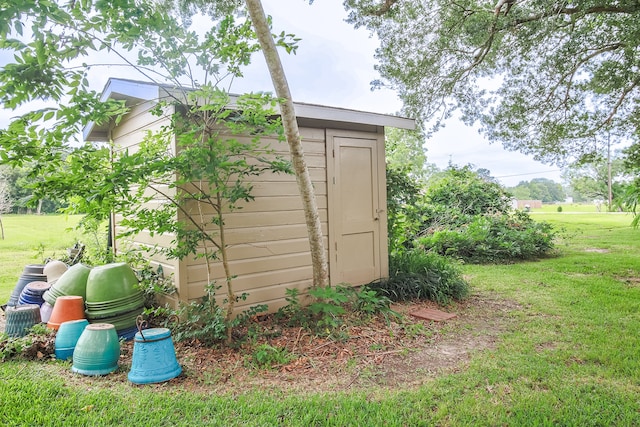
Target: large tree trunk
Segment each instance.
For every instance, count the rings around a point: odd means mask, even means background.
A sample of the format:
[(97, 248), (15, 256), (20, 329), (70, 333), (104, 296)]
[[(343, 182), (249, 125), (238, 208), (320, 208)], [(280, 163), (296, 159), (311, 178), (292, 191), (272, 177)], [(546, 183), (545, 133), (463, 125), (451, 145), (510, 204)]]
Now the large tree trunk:
[(329, 286), (328, 265), (323, 240), (321, 225), (312, 183), (305, 160), (291, 94), (281, 61), (260, 0), (244, 0), (247, 7), (267, 64), (277, 96), (282, 99), (281, 106), (281, 112), (285, 133), (287, 139), (299, 189), (302, 198), (309, 237), (313, 269), (313, 286)]

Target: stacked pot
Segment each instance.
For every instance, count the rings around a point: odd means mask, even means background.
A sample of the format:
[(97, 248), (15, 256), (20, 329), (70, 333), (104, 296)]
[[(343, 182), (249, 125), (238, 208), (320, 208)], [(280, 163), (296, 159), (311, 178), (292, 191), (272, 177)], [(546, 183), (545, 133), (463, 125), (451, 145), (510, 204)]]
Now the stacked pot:
[(43, 271), (45, 266), (42, 264), (32, 264), (24, 267), (23, 272), (19, 278), (6, 305), (11, 307), (14, 306), (19, 305), (19, 299), (22, 292), (26, 286), (28, 284), (35, 281), (47, 281), (47, 277)]
[(86, 316), (90, 323), (105, 323), (114, 325), (119, 338), (132, 339), (137, 332), (136, 319), (142, 313), (144, 305), (144, 296), (137, 286), (138, 280), (134, 272), (127, 263), (113, 263), (92, 268), (87, 278), (86, 291)]
[(34, 304), (40, 307), (44, 302), (43, 295), (51, 286), (50, 282), (40, 281), (34, 281), (26, 284), (24, 288), (21, 292), (18, 301), (18, 305)]
[(91, 270), (91, 268), (83, 264), (75, 264), (63, 273), (58, 279), (54, 281), (52, 285), (48, 291), (44, 292), (43, 297), (44, 301), (55, 307), (57, 297), (66, 296), (79, 296), (86, 300), (86, 293), (87, 279)]

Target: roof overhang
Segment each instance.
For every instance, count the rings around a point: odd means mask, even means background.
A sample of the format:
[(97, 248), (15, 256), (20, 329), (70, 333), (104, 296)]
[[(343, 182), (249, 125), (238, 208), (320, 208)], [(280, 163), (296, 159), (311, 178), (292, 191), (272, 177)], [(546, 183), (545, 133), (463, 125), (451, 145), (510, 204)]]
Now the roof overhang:
[[(416, 128), (416, 121), (412, 119), (392, 115), (369, 112), (313, 104), (299, 103), (295, 102), (294, 106), (296, 115), (301, 125), (312, 125), (337, 128), (355, 127), (361, 129), (384, 127), (391, 127), (412, 130)], [(102, 93), (101, 100), (105, 101), (109, 99), (124, 100), (128, 106), (143, 102), (155, 102), (176, 92), (177, 88), (169, 86), (131, 80), (111, 78), (107, 83)], [(106, 123), (98, 125), (92, 122), (83, 129), (83, 137), (85, 141), (108, 141), (108, 131), (110, 124)]]

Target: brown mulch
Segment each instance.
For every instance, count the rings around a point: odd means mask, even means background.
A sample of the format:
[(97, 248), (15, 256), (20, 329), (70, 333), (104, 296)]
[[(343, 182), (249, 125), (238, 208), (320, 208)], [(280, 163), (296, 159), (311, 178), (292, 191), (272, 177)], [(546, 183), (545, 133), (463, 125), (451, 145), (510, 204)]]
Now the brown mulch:
[[(261, 337), (247, 340), (240, 348), (207, 347), (198, 342), (174, 342), (178, 361), (184, 370), (181, 375), (165, 383), (143, 386), (208, 393), (242, 393), (256, 388), (293, 391), (316, 392), (361, 389), (370, 387), (405, 388), (417, 386), (440, 374), (464, 369), (474, 352), (494, 348), (501, 334), (510, 328), (510, 312), (523, 309), (517, 304), (488, 294), (477, 294), (464, 301), (441, 307), (432, 302), (406, 303), (392, 306), (403, 317), (386, 319), (382, 316), (364, 321), (350, 322), (339, 331), (340, 340), (319, 336), (302, 327), (287, 327), (274, 323), (271, 316), (256, 319), (258, 329), (268, 333)], [(127, 379), (133, 351), (133, 342), (123, 343), (118, 371), (107, 376), (95, 378), (72, 374), (65, 363), (54, 361), (45, 348), (32, 349), (30, 356), (34, 359), (40, 359), (60, 368), (61, 373), (67, 372), (65, 382), (92, 387), (108, 386), (114, 383), (127, 383), (134, 387)], [(253, 358), (257, 347), (265, 343), (290, 355), (290, 362), (265, 368), (257, 366)], [(424, 308), (436, 309), (457, 314), (455, 318), (441, 322), (425, 321), (406, 314)]]

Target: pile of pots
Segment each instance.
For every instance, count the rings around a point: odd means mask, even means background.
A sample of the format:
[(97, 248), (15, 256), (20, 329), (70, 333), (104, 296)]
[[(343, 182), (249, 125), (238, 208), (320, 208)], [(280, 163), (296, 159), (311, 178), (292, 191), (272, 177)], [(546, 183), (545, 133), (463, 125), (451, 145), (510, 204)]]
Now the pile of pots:
[(179, 375), (182, 370), (177, 361), (169, 329), (163, 328), (143, 329), (140, 320), (144, 305), (144, 294), (137, 288), (138, 281), (134, 272), (127, 263), (114, 263), (92, 268), (82, 264), (76, 264), (69, 268), (59, 260), (43, 265), (30, 265), (26, 266), (15, 287), (5, 309), (6, 323), (4, 332), (13, 337), (25, 336), (30, 328), (39, 323), (46, 323), (47, 327), (56, 331), (55, 346), (55, 356), (61, 360), (73, 359), (71, 371), (85, 375), (105, 375), (117, 369), (120, 352), (120, 339), (134, 339), (132, 366), (128, 376), (130, 381), (137, 384), (145, 384), (167, 381)]
[(132, 269), (125, 263), (115, 263), (93, 268), (88, 275), (86, 287), (86, 315), (90, 323), (106, 323), (114, 325), (119, 337), (129, 340), (133, 338), (137, 331), (136, 322), (137, 317), (142, 313), (144, 306), (144, 294), (137, 288), (138, 280)]
[(4, 307), (6, 320), (5, 330), (6, 334), (13, 337), (25, 336), (31, 327), (48, 319), (50, 306), (45, 306), (44, 296), (50, 289), (53, 283), (67, 270), (67, 266), (58, 260), (47, 264), (33, 264), (25, 266), (12, 292), (9, 300)]
[[(7, 324), (6, 329), (14, 336), (24, 336), (29, 328), (40, 322), (46, 323), (49, 328), (57, 330), (64, 321), (86, 319), (90, 323), (108, 323), (114, 326), (119, 339), (132, 340), (137, 331), (136, 318), (142, 313), (144, 306), (144, 294), (137, 288), (138, 281), (134, 272), (127, 263), (113, 263), (91, 268), (83, 264), (76, 264), (69, 268), (61, 261), (53, 261), (45, 265), (30, 265), (26, 266), (12, 293), (6, 309)], [(38, 306), (39, 318), (28, 325), (25, 313), (35, 308), (16, 308), (25, 306)], [(20, 324), (14, 327), (14, 323)]]

